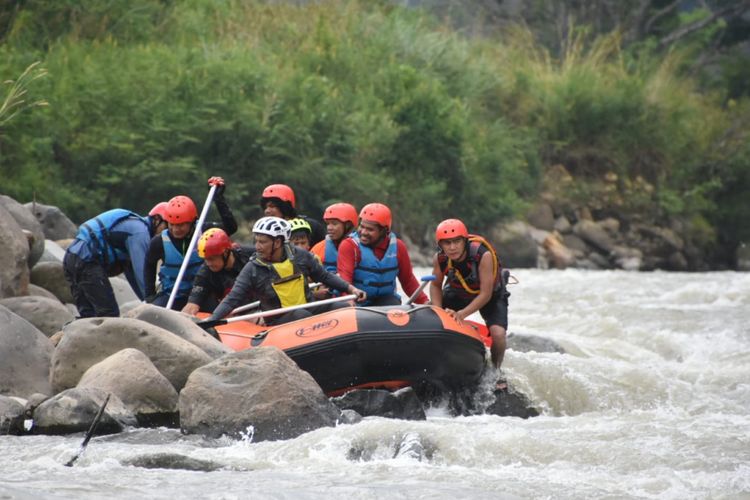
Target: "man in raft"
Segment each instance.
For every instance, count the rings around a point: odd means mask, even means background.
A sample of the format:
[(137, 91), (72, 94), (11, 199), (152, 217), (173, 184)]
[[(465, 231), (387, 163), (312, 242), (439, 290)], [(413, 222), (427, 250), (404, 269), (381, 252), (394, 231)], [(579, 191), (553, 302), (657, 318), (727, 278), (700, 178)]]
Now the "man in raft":
[(254, 252), (233, 242), (225, 231), (219, 228), (211, 228), (202, 234), (197, 244), (197, 253), (204, 261), (195, 278), (187, 303), (181, 311), (193, 315), (200, 311), (212, 312), (218, 304), (232, 288), (237, 277)]
[(166, 202), (161, 202), (154, 207), (145, 218), (125, 209), (115, 209), (107, 211), (85, 222), (80, 226), (75, 239), (67, 249), (63, 261), (64, 276), (68, 282), (80, 317), (118, 317), (120, 312), (108, 277), (124, 272), (131, 287), (140, 300), (144, 298), (145, 290), (143, 268), (146, 254), (151, 237), (166, 227), (165, 216)]
[[(401, 298), (396, 292), (396, 279), (397, 277), (405, 293), (411, 296), (420, 286), (414, 274), (406, 245), (391, 231), (392, 217), (390, 209), (386, 205), (379, 203), (367, 204), (360, 212), (359, 230), (339, 244), (337, 268), (339, 276), (346, 281), (353, 284), (367, 293), (368, 299), (363, 305), (385, 306), (386, 305), (401, 305)], [(414, 302), (421, 304), (428, 302), (427, 296), (421, 292)]]
[(491, 354), (492, 360), (496, 367), (501, 366), (506, 346), (506, 337), (508, 306), (508, 293), (503, 282), (502, 271), (496, 252), (490, 243), (481, 236), (469, 234), (463, 222), (457, 219), (448, 219), (441, 222), (436, 228), (436, 240), (440, 250), (435, 254), (433, 273), (436, 278), (430, 285), (430, 293), (431, 303), (435, 306), (445, 308), (459, 323), (475, 312), (479, 311), (489, 330), (492, 339)]
[[(194, 231), (202, 232), (211, 227), (221, 227), (231, 236), (237, 229), (237, 223), (223, 195), (225, 184), (221, 177), (212, 177), (207, 181), (210, 186), (217, 186), (213, 199), (221, 218), (221, 223), (205, 221), (202, 228), (195, 228), (198, 215), (196, 204), (188, 197), (183, 195), (173, 197), (168, 203), (166, 214), (168, 228), (151, 239), (146, 257), (144, 273), (147, 301), (159, 306), (165, 307), (173, 290), (176, 280)], [(202, 263), (202, 259), (198, 256), (197, 251), (193, 248), (171, 309), (180, 310), (185, 306), (192, 288), (192, 282)], [(161, 288), (157, 293), (156, 288), (157, 263), (161, 260), (162, 264), (158, 273)]]
[[(362, 291), (331, 273), (327, 272), (311, 253), (289, 244), (291, 227), (288, 221), (278, 217), (264, 217), (255, 222), (253, 229), (256, 252), (239, 274), (232, 289), (207, 320), (211, 321), (225, 318), (237, 307), (254, 299), (259, 300), (261, 310), (269, 310), (309, 303), (313, 301), (313, 296), (308, 286), (309, 282), (319, 282), (330, 288), (343, 293), (356, 294), (360, 301), (366, 299), (366, 294)], [(324, 312), (334, 308), (347, 306), (342, 302), (303, 309), (299, 309), (264, 319), (267, 325), (276, 325), (300, 319)]]
[(263, 191), (260, 201), (260, 206), (263, 211), (265, 216), (272, 216), (282, 218), (289, 221), (296, 218), (301, 218), (308, 222), (311, 228), (311, 245), (314, 245), (325, 238), (325, 230), (322, 224), (317, 220), (305, 215), (300, 215), (297, 213), (295, 192), (288, 185), (282, 184), (274, 184), (266, 187)]

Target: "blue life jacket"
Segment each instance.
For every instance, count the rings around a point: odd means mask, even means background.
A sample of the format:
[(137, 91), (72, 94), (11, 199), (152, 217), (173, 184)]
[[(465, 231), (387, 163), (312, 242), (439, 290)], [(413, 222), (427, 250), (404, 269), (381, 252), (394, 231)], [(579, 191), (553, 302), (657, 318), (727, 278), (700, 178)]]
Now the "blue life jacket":
[(88, 247), (90, 252), (94, 256), (106, 267), (115, 262), (129, 259), (126, 248), (120, 244), (113, 242), (110, 238), (110, 233), (115, 226), (126, 219), (132, 218), (142, 221), (148, 232), (149, 225), (148, 220), (133, 212), (123, 209), (112, 209), (84, 222), (79, 228), (76, 239), (84, 241)]
[(397, 252), (397, 238), (395, 233), (390, 233), (390, 242), (382, 259), (378, 260), (373, 251), (370, 247), (362, 245), (357, 234), (353, 235), (352, 239), (359, 248), (361, 253), (361, 259), (354, 271), (353, 280), (353, 285), (367, 293), (368, 297), (373, 297), (396, 295), (396, 281), (399, 271)]
[[(164, 260), (159, 271), (159, 277), (162, 287), (161, 293), (170, 294), (173, 288), (184, 258), (184, 256), (174, 245), (169, 237), (168, 230), (164, 230), (161, 234), (164, 251)], [(176, 297), (187, 297), (191, 291), (193, 281), (204, 260), (198, 256), (196, 249), (193, 249), (188, 261), (188, 264), (180, 282), (178, 292)]]
[(337, 269), (338, 249), (333, 242), (330, 236), (326, 236), (325, 241), (325, 249), (324, 258), (322, 264), (325, 269), (329, 272), (333, 273), (337, 273)]

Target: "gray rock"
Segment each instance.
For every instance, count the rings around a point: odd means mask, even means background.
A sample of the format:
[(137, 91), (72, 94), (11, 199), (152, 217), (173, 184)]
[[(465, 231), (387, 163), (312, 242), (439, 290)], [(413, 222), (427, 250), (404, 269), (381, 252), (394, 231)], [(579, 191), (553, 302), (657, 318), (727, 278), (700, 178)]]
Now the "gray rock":
[(31, 267), (39, 260), (44, 250), (44, 243), (45, 237), (41, 226), (34, 216), (30, 214), (28, 210), (14, 199), (4, 195), (0, 195), (0, 206), (4, 207), (16, 221), (21, 228), (31, 233), (30, 248), (30, 253), (28, 259), (28, 266)]
[(507, 348), (519, 352), (537, 352), (560, 353), (565, 353), (564, 349), (554, 341), (550, 339), (536, 335), (509, 333), (507, 337)]
[(363, 416), (353, 410), (347, 409), (341, 411), (341, 414), (339, 419), (338, 424), (342, 424), (347, 425), (355, 424), (363, 420)]
[(33, 393), (53, 394), (49, 381), (49, 368), (53, 350), (53, 346), (49, 339), (33, 325), (3, 306), (0, 306), (0, 394), (26, 398)]
[(667, 262), (668, 269), (674, 271), (688, 271), (688, 262), (686, 258), (682, 252), (676, 251), (669, 255)]
[(39, 222), (46, 238), (53, 240), (58, 240), (70, 238), (74, 238), (77, 232), (78, 228), (59, 208), (38, 203), (30, 202), (24, 205), (35, 217)]
[(46, 289), (52, 293), (63, 303), (72, 303), (74, 302), (69, 285), (64, 276), (62, 263), (58, 262), (39, 262), (31, 269), (31, 283)]
[(567, 218), (563, 215), (560, 215), (555, 221), (552, 229), (557, 232), (561, 234), (569, 234), (572, 230), (572, 226)]
[(0, 395), (0, 436), (9, 434), (14, 435), (19, 435), (24, 433), (24, 419), (25, 421), (24, 405), (12, 398)]
[(341, 413), (327, 398), (309, 374), (303, 371), (282, 351), (274, 347), (260, 347), (226, 355), (211, 363), (194, 371), (180, 394), (179, 401), (181, 430), (186, 433), (195, 433), (210, 437), (252, 435), (253, 441), (289, 439), (323, 426), (334, 426)]
[(46, 297), (36, 296), (24, 296), (4, 299), (0, 300), (0, 304), (6, 307), (32, 324), (48, 337), (60, 330), (64, 324), (74, 319), (74, 317), (62, 303), (55, 298), (51, 299)]
[(178, 421), (177, 411), (178, 394), (170, 382), (160, 373), (147, 356), (137, 349), (128, 348), (119, 351), (89, 368), (82, 376), (77, 388), (97, 388), (116, 395), (135, 416), (141, 426), (176, 426)]
[(192, 471), (212, 472), (224, 468), (223, 466), (214, 462), (194, 458), (174, 453), (156, 453), (158, 454), (143, 455), (135, 457), (122, 462), (127, 465), (149, 469), (187, 470)]
[(195, 323), (188, 315), (149, 304), (141, 304), (122, 316), (138, 319), (152, 324), (164, 329), (193, 344), (200, 348), (214, 359), (234, 351), (220, 342)]
[(544, 240), (543, 245), (547, 258), (549, 267), (560, 269), (565, 269), (575, 264), (576, 258), (574, 253), (561, 242), (559, 235), (552, 233)]
[[(87, 431), (107, 396), (107, 392), (94, 388), (73, 388), (60, 393), (40, 404), (34, 412), (33, 417), (34, 422), (33, 431), (38, 434), (67, 434)], [(138, 421), (117, 396), (111, 395), (102, 417), (96, 429), (95, 435), (110, 434), (120, 432), (127, 427), (136, 426)]]
[(617, 267), (629, 271), (636, 271), (641, 269), (643, 259), (643, 255), (642, 251), (636, 248), (631, 248), (618, 245), (613, 248), (610, 259), (614, 261)]
[(620, 221), (611, 217), (609, 217), (604, 219), (597, 222), (597, 224), (610, 234), (610, 236), (616, 236), (620, 229)]
[(539, 247), (532, 234), (532, 227), (521, 221), (515, 221), (510, 223), (497, 225), (490, 230), (490, 238), (492, 242), (496, 243), (496, 247), (503, 264), (508, 268), (520, 267), (523, 268), (533, 268), (537, 266), (539, 255)]
[(613, 267), (610, 261), (604, 256), (596, 252), (592, 252), (586, 257), (599, 269), (609, 269)]
[(606, 254), (610, 253), (616, 244), (607, 231), (598, 223), (586, 219), (578, 221), (573, 228), (574, 233), (587, 242), (599, 250)]
[(200, 349), (192, 344), (161, 328), (139, 320), (124, 318), (88, 318), (74, 321), (66, 326), (62, 337), (52, 357), (50, 380), (55, 391), (60, 391), (77, 385), (84, 372), (97, 363), (125, 348), (133, 348), (142, 351), (178, 391), (183, 387), (188, 377), (193, 370), (211, 361), (210, 357)]
[(32, 296), (45, 297), (53, 300), (61, 304), (63, 303), (51, 292), (39, 286), (30, 283), (28, 286), (28, 296)]
[(425, 420), (426, 416), (422, 405), (412, 388), (406, 388), (395, 392), (379, 389), (364, 389), (350, 391), (339, 397), (334, 398), (330, 400), (342, 410), (353, 410), (364, 417), (371, 416), (377, 416), (409, 420)]
[(590, 249), (586, 243), (579, 237), (573, 234), (563, 234), (563, 244), (568, 248), (575, 253), (578, 252), (582, 256), (588, 253)]
[(109, 280), (113, 290), (117, 304), (121, 306), (133, 301), (139, 301), (139, 300), (126, 278), (114, 277), (110, 277)]
[(662, 255), (667, 255), (674, 251), (682, 251), (684, 248), (684, 240), (675, 233), (672, 229), (644, 224), (635, 224), (632, 229), (645, 237), (653, 240)]
[(486, 410), (487, 414), (502, 416), (513, 416), (526, 419), (532, 417), (538, 416), (539, 412), (532, 405), (527, 396), (519, 392), (514, 391), (511, 387), (506, 390), (495, 390), (494, 395), (495, 400)]
[(58, 243), (52, 240), (47, 239), (45, 242), (44, 252), (38, 262), (58, 262), (62, 263), (65, 253), (65, 249), (61, 247)]
[(553, 231), (555, 223), (554, 213), (550, 205), (543, 202), (539, 202), (533, 206), (526, 216), (526, 220), (534, 227), (547, 231)]
[(29, 273), (28, 262), (30, 251), (29, 245), (22, 229), (11, 214), (4, 206), (0, 205), (0, 240), (3, 246), (3, 250), (0, 254), (0, 298), (26, 295), (29, 282)]

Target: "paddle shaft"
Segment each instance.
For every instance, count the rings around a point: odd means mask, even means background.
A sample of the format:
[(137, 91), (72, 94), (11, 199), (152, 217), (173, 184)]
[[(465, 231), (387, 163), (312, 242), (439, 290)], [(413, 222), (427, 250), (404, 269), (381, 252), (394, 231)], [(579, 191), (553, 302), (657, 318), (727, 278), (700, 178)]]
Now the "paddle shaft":
[[(242, 306), (236, 308), (229, 314), (232, 315), (249, 310), (255, 309), (260, 306), (260, 301), (258, 300)], [(307, 286), (310, 288), (314, 288), (320, 286), (320, 283), (311, 283)]]
[(238, 321), (242, 321), (281, 314), (301, 309), (310, 308), (342, 301), (355, 300), (358, 296), (354, 294), (344, 296), (292, 306), (279, 308), (230, 318), (199, 322), (198, 324), (204, 328), (208, 328), (219, 325), (222, 325)]
[(165, 308), (170, 310), (175, 300), (179, 285), (187, 268), (190, 256), (201, 234), (200, 230), (206, 217), (217, 186), (212, 185), (210, 189), (199, 218), (194, 228), (193, 234), (188, 247), (168, 300)]
[(406, 305), (409, 305), (413, 303), (419, 295), (429, 283), (435, 279), (434, 275), (430, 275), (422, 278), (422, 282), (416, 291), (410, 296), (406, 302)]
[(71, 458), (64, 466), (72, 467), (76, 460), (81, 456), (88, 444), (95, 431), (97, 426), (103, 415), (105, 409), (107, 405), (110, 398), (110, 394), (108, 393), (103, 403), (99, 409), (89, 428), (81, 445), (76, 455)]

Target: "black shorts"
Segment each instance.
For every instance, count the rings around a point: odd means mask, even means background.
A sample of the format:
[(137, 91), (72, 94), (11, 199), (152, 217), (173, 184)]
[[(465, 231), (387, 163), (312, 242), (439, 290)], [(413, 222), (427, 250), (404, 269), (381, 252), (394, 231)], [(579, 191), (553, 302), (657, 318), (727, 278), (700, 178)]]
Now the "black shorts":
[[(499, 290), (493, 294), (489, 302), (478, 311), (484, 320), (487, 326), (497, 325), (502, 327), (507, 330), (508, 324), (508, 298), (509, 294), (503, 290)], [(457, 311), (462, 309), (469, 305), (474, 298), (465, 297), (451, 288), (443, 288), (443, 307)]]

